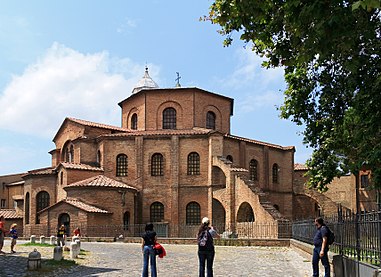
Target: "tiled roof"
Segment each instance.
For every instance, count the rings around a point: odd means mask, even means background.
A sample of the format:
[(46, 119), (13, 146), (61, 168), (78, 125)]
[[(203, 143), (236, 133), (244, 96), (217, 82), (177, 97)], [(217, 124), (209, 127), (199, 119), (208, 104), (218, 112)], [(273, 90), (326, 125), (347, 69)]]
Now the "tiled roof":
[(17, 213), (15, 209), (0, 209), (0, 216), (4, 216), (5, 219), (18, 219), (23, 218), (22, 214)]
[(67, 117), (66, 119), (77, 123), (83, 125), (91, 127), (93, 127), (105, 129), (114, 130), (124, 132), (125, 132), (129, 130), (119, 127), (105, 124), (97, 123), (80, 119), (73, 118)]
[(48, 167), (46, 168), (37, 169), (29, 171), (28, 170), (28, 175), (46, 175), (55, 174), (55, 171), (53, 167)]
[(187, 129), (183, 130), (171, 129), (156, 130), (144, 131), (135, 131), (127, 133), (109, 134), (105, 135), (101, 135), (101, 137), (115, 137), (146, 136), (158, 136), (179, 135), (204, 135), (209, 133), (213, 130), (207, 129), (198, 128), (194, 129)]
[(61, 165), (65, 168), (68, 169), (88, 170), (93, 171), (103, 171), (103, 169), (99, 167), (96, 167), (85, 164), (79, 164), (64, 162), (61, 163), (61, 164), (57, 166), (57, 168)]
[(7, 186), (13, 186), (22, 185), (26, 182), (24, 181), (16, 181), (18, 182), (14, 182), (7, 184), (5, 185)]
[(61, 203), (66, 203), (73, 206), (86, 212), (93, 213), (112, 213), (108, 211), (83, 202), (75, 198), (66, 198), (38, 212), (38, 213), (42, 213), (46, 211), (47, 210), (51, 209), (55, 206)]
[(298, 163), (295, 163), (294, 165), (294, 169), (295, 171), (302, 170), (308, 170), (308, 167), (306, 165)]
[(243, 141), (260, 145), (266, 146), (283, 150), (292, 150), (296, 148), (293, 146), (287, 146), (285, 147), (278, 145), (264, 142), (251, 139), (240, 137), (234, 135), (228, 134), (226, 134), (225, 137), (235, 139), (242, 141)]
[(65, 188), (78, 187), (96, 187), (115, 188), (120, 188), (131, 189), (137, 191), (137, 189), (124, 183), (114, 180), (103, 175), (99, 175), (97, 176), (73, 183), (65, 187)]
[(77, 199), (73, 198), (67, 198), (64, 200), (63, 201), (74, 206), (87, 212), (96, 213), (110, 213), (109, 211), (105, 210), (102, 209), (89, 204), (87, 204)]

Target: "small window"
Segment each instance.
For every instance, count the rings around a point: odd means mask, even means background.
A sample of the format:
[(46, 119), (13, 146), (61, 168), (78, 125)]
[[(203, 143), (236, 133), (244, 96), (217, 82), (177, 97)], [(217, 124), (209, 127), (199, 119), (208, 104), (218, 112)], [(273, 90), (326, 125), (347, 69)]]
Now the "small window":
[(97, 162), (98, 166), (101, 166), (102, 159), (101, 152), (99, 149), (97, 152)]
[(153, 155), (151, 161), (151, 176), (163, 176), (163, 155), (159, 153), (157, 153)]
[(200, 175), (200, 158), (198, 153), (194, 152), (193, 152), (188, 155), (188, 159), (187, 174), (190, 175)]
[(210, 111), (208, 113), (207, 111), (206, 118), (206, 128), (209, 129), (213, 129), (213, 130), (215, 129), (215, 125), (216, 117), (214, 113)]
[(272, 179), (273, 183), (278, 183), (278, 174), (279, 168), (277, 164), (275, 163), (272, 168)]
[(24, 220), (25, 218), (25, 224), (29, 224), (29, 220), (30, 206), (30, 196), (29, 192), (27, 192), (25, 198), (25, 215)]
[(186, 224), (189, 225), (199, 225), (201, 221), (201, 210), (200, 205), (196, 202), (190, 202), (186, 207)]
[(66, 148), (65, 151), (64, 158), (65, 156), (65, 162), (72, 163), (73, 163), (74, 157), (74, 147), (72, 143), (69, 143)]
[(233, 157), (231, 155), (227, 155), (226, 158), (228, 160), (233, 163)]
[(128, 230), (129, 229), (130, 221), (130, 214), (128, 211), (124, 213), (123, 218), (123, 228), (124, 230)]
[(361, 188), (367, 188), (369, 185), (369, 176), (367, 175), (361, 175)]
[(134, 113), (131, 118), (131, 129), (136, 130), (137, 130), (138, 122), (138, 118), (136, 113)]
[(63, 185), (63, 172), (61, 172), (60, 175), (60, 185)]
[(155, 202), (151, 205), (150, 210), (150, 221), (153, 222), (160, 222), (164, 220), (164, 206), (162, 203), (158, 202)]
[(6, 206), (6, 199), (1, 199), (1, 207), (0, 205), (1, 208), (5, 208)]
[(166, 108), (163, 112), (163, 129), (176, 129), (176, 110), (173, 108)]
[(250, 180), (255, 181), (259, 180), (258, 179), (258, 164), (257, 160), (253, 159), (250, 161), (249, 170), (250, 176)]
[(129, 176), (128, 175), (128, 159), (127, 155), (123, 154), (119, 154), (117, 157), (116, 162), (116, 176), (121, 177)]

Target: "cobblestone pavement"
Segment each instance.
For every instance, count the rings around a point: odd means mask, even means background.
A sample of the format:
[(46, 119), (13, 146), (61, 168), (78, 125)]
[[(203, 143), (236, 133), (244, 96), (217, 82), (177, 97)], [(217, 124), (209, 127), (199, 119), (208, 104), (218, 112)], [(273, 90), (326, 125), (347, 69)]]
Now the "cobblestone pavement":
[[(0, 255), (0, 276), (65, 276), (69, 277), (80, 276), (132, 276), (136, 277), (141, 276), (142, 263), (141, 244), (111, 243), (89, 243), (83, 242), (81, 248), (88, 251), (84, 257), (76, 261), (80, 264), (69, 269), (60, 269), (53, 273), (33, 275), (33, 273), (26, 273), (26, 258), (28, 253), (33, 250), (32, 247), (24, 247), (20, 244), (16, 246), (16, 254)], [(296, 251), (290, 248), (264, 247), (247, 247), (217, 246), (214, 267), (214, 276), (232, 276), (236, 277), (241, 276), (302, 277), (311, 276), (311, 262)], [(167, 256), (157, 260), (158, 276), (177, 277), (198, 276), (198, 267), (197, 246), (189, 245), (163, 245), (167, 252)], [(52, 258), (53, 254), (52, 248), (41, 248), (41, 254), (43, 258)], [(9, 242), (6, 242), (5, 251), (9, 251)]]

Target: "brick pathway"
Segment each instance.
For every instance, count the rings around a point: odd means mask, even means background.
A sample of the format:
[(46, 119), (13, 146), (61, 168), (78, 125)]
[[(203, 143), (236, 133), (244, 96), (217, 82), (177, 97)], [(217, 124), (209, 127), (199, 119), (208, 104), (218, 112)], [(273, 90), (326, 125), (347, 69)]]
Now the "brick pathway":
[[(291, 248), (261, 247), (231, 247), (217, 246), (214, 267), (214, 276), (234, 276), (287, 277), (302, 277), (311, 276), (311, 262)], [(142, 259), (141, 248), (139, 244), (112, 243), (88, 243), (82, 242), (82, 248), (91, 252), (79, 261), (80, 265), (67, 270), (60, 270), (52, 274), (38, 275), (41, 276), (108, 276), (112, 277), (125, 276), (141, 277)], [(167, 251), (167, 256), (157, 261), (158, 269), (158, 276), (177, 277), (198, 276), (198, 268), (197, 247), (192, 245), (163, 245)], [(14, 254), (0, 255), (0, 276), (36, 276), (26, 272), (26, 256), (32, 249), (17, 245), (19, 250), (25, 250)], [(41, 253), (44, 258), (52, 258), (52, 248), (46, 248)], [(9, 251), (7, 243), (4, 250)]]

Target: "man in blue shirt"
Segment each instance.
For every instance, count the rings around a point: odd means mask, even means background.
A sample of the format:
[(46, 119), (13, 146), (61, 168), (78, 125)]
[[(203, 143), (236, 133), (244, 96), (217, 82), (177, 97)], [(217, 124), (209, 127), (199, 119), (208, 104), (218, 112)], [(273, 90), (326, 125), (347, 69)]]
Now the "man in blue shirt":
[(322, 218), (320, 217), (315, 219), (315, 226), (318, 228), (313, 239), (314, 246), (312, 263), (313, 269), (313, 277), (319, 277), (319, 259), (320, 259), (325, 269), (325, 277), (330, 277), (330, 265), (328, 260), (328, 256), (327, 254), (329, 249), (328, 246), (328, 241), (329, 231)]

